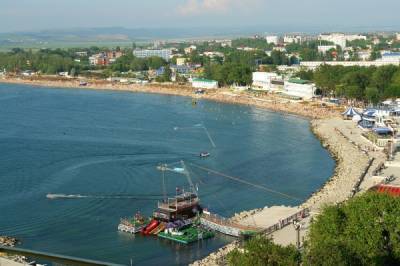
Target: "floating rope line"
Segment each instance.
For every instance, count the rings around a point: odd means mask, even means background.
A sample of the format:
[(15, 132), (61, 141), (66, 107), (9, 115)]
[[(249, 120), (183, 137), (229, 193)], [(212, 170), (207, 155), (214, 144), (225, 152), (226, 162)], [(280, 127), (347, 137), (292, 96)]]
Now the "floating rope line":
[(241, 178), (231, 176), (208, 168), (196, 165), (192, 163), (190, 163), (193, 167), (212, 173), (220, 176), (225, 177), (238, 182), (244, 184), (255, 187), (256, 188), (272, 193), (294, 200), (298, 201), (302, 201), (302, 200), (298, 198), (285, 193), (280, 192), (269, 188), (262, 185), (252, 183), (248, 181), (240, 179)]

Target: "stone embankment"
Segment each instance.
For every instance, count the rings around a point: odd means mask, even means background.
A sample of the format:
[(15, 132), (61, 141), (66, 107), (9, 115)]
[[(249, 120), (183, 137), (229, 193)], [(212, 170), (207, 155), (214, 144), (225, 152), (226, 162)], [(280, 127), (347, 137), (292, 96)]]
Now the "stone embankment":
[(0, 245), (9, 247), (13, 247), (19, 243), (19, 242), (16, 238), (5, 236), (0, 236)]

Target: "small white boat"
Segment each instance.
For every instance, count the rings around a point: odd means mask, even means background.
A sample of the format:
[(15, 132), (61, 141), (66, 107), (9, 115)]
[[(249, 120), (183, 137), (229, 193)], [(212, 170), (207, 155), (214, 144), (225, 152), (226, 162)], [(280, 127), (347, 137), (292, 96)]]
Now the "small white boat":
[(205, 157), (209, 157), (210, 155), (210, 153), (208, 152), (201, 152), (200, 155), (200, 157), (205, 158)]

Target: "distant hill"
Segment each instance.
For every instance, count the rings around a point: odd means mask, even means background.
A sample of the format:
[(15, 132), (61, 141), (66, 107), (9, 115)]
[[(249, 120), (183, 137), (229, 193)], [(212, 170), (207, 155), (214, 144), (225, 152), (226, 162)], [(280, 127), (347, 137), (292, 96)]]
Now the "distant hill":
[[(92, 28), (79, 28), (37, 31), (38, 32), (24, 32), (0, 33), (0, 49), (6, 49), (12, 47), (17, 47), (28, 48), (77, 47), (95, 45), (109, 46), (122, 45), (128, 45), (133, 42), (150, 42), (156, 40), (178, 40), (220, 38), (231, 38), (243, 36), (250, 36), (256, 34), (296, 32), (300, 30), (294, 25), (287, 26), (281, 25), (272, 25), (268, 26), (222, 27), (173, 28), (137, 28), (131, 29), (120, 27)], [(345, 29), (334, 28), (330, 29), (326, 27), (308, 28), (302, 32), (311, 33), (317, 33), (323, 31), (331, 31), (335, 30), (350, 31), (349, 27)], [(359, 28), (353, 27), (353, 31), (367, 31), (367, 28)]]
[(189, 29), (165, 28), (144, 28), (130, 29), (119, 27), (111, 27), (109, 28), (88, 28), (53, 30), (46, 30), (35, 32), (0, 33), (0, 46), (22, 46), (26, 47), (33, 46), (40, 46), (65, 45), (65, 46), (90, 44), (97, 43), (130, 43), (134, 41), (139, 42), (146, 42), (156, 40), (164, 40), (173, 39), (178, 40), (182, 39), (205, 38), (227, 37), (249, 35), (255, 33), (258, 29), (250, 28), (229, 28), (231, 29), (222, 28), (218, 29), (214, 28), (193, 28)]

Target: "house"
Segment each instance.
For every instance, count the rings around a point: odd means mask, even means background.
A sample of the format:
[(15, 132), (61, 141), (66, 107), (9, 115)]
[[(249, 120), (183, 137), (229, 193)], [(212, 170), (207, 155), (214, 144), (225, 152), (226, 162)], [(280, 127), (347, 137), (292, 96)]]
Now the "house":
[(197, 88), (210, 89), (214, 89), (218, 88), (218, 82), (214, 80), (212, 80), (201, 78), (194, 78), (191, 80), (192, 86), (192, 87)]
[(316, 91), (317, 89), (315, 85), (309, 81), (300, 79), (290, 79), (284, 82), (284, 93), (289, 96), (298, 97), (307, 100), (311, 99), (316, 96)]

